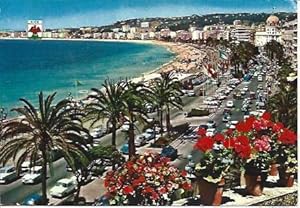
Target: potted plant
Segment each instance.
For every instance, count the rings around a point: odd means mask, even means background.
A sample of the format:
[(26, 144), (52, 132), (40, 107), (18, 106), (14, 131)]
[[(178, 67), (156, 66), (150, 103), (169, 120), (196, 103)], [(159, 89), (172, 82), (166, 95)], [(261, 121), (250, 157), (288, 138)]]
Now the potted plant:
[(223, 188), (225, 184), (224, 176), (230, 167), (233, 163), (232, 154), (232, 150), (227, 148), (223, 145), (224, 139), (224, 135), (220, 134), (219, 133), (212, 137), (205, 136), (206, 134), (205, 128), (197, 132), (200, 136), (196, 144), (195, 143), (195, 148), (203, 153), (202, 157), (200, 161), (196, 161), (194, 172), (198, 179), (199, 185), (199, 191), (201, 199), (201, 203), (205, 205), (212, 205), (217, 206), (221, 204), (222, 200)]
[(275, 158), (276, 160), (279, 165), (278, 169), (279, 175), (279, 181), (278, 181), (280, 186), (290, 187), (293, 186), (295, 174), (297, 173), (297, 168), (298, 164), (297, 157), (297, 145), (296, 147), (297, 140), (297, 136), (293, 131), (286, 128), (284, 128), (283, 124), (279, 123), (275, 123), (273, 127), (273, 139), (276, 141), (274, 145), (275, 147), (275, 153), (276, 151)]
[(272, 160), (271, 155), (272, 150), (271, 146), (272, 140), (271, 142), (270, 129), (272, 123), (269, 119), (269, 114), (265, 113), (260, 118), (256, 118), (253, 116), (251, 116), (245, 120), (238, 123), (235, 130), (232, 134), (230, 139), (231, 141), (231, 145), (234, 151), (236, 160), (241, 166), (245, 171), (245, 177), (246, 189), (249, 194), (256, 196), (262, 195), (262, 193), (267, 175)]

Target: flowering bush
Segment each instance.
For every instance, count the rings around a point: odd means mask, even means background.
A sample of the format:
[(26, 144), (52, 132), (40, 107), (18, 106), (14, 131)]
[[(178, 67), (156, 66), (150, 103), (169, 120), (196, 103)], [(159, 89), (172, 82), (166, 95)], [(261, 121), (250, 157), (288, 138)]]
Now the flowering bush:
[(200, 160), (195, 167), (195, 174), (200, 177), (209, 182), (217, 183), (221, 181), (222, 178), (233, 162), (232, 155), (232, 150), (226, 145), (224, 145), (225, 139), (224, 135), (218, 133), (213, 137), (204, 136), (206, 130), (202, 129), (197, 132), (201, 132), (198, 140), (194, 147), (202, 152), (204, 156)]
[[(247, 170), (252, 169), (252, 171), (265, 171), (269, 168), (269, 164), (274, 160), (281, 163), (286, 163), (289, 157), (293, 157), (293, 153), (296, 148), (296, 143), (297, 137), (295, 133), (289, 129), (285, 128), (283, 124), (279, 122), (275, 123), (271, 121), (271, 113), (265, 112), (262, 116), (258, 118), (251, 116), (245, 120), (240, 122), (236, 126), (236, 130), (227, 134), (226, 140), (227, 140), (224, 144), (226, 147), (230, 142), (230, 147), (234, 150), (236, 157), (242, 163)], [(290, 159), (290, 161), (296, 161), (294, 160)]]
[(104, 183), (111, 197), (110, 202), (111, 205), (166, 205), (170, 204), (176, 191), (180, 191), (182, 193), (191, 189), (191, 184), (186, 178), (186, 171), (180, 171), (176, 168), (169, 165), (169, 158), (161, 157), (157, 154), (149, 153), (145, 153), (145, 154), (127, 162), (115, 172), (112, 171), (107, 173)]

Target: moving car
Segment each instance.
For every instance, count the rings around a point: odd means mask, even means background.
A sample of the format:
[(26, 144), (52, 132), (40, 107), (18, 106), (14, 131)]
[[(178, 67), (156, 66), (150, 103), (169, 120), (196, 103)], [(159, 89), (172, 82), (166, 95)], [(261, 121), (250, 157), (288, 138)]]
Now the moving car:
[(138, 147), (145, 145), (147, 142), (147, 141), (144, 135), (137, 135), (134, 142), (135, 142), (135, 146)]
[(206, 125), (209, 127), (207, 128), (215, 128), (216, 126), (216, 122), (212, 120), (209, 120)]
[(171, 160), (175, 160), (178, 156), (178, 152), (177, 149), (176, 149), (173, 147), (169, 145), (165, 147), (164, 147), (161, 152), (161, 156), (163, 157), (167, 157), (171, 159)]
[(31, 168), (28, 173), (25, 174), (22, 178), (22, 183), (25, 184), (34, 184), (41, 181), (41, 178), (42, 166), (35, 166)]
[(226, 102), (226, 107), (230, 108), (234, 107), (234, 105), (233, 101), (230, 101), (230, 100)]
[(13, 181), (17, 179), (18, 178), (17, 173), (15, 167), (11, 166), (7, 166), (0, 168), (0, 184), (5, 184)]
[(154, 139), (155, 139), (155, 134), (156, 134), (154, 130), (149, 128), (150, 129), (146, 129), (146, 131), (142, 134), (145, 138), (147, 141)]
[(63, 178), (56, 182), (56, 184), (50, 190), (50, 194), (52, 197), (56, 197), (61, 198), (66, 196), (72, 193), (76, 190), (76, 184), (74, 180), (66, 178)]
[(230, 121), (231, 117), (230, 118), (230, 114), (227, 113), (223, 116), (222, 120), (223, 122), (227, 122)]

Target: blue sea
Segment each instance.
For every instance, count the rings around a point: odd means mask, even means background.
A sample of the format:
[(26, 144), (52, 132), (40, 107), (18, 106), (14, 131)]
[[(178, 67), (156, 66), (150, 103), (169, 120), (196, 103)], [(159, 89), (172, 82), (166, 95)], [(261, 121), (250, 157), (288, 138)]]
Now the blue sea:
[[(160, 46), (150, 44), (111, 42), (85, 41), (66, 41), (26, 40), (0, 40), (0, 106), (10, 109), (21, 104), (18, 99), (22, 97), (30, 100), (36, 104), (37, 102), (37, 95), (41, 90), (46, 94), (57, 92), (57, 99), (66, 97), (71, 92), (73, 97), (85, 95), (77, 92), (83, 92), (93, 87), (100, 88), (104, 80), (108, 77), (116, 80), (122, 77), (127, 77), (131, 78), (140, 76), (143, 73), (153, 70), (172, 59), (175, 56), (165, 48)], [(75, 84), (77, 80), (82, 84), (76, 88)]]

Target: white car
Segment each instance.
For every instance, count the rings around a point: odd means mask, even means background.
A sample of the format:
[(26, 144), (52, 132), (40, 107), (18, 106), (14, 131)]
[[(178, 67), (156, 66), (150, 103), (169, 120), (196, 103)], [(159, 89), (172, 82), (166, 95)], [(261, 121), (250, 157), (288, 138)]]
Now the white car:
[(25, 174), (22, 178), (23, 185), (24, 184), (34, 184), (41, 181), (42, 174), (41, 176), (42, 170), (42, 166), (35, 166), (31, 168), (28, 173)]
[(234, 105), (233, 101), (227, 101), (226, 106), (226, 107), (230, 108), (234, 107)]
[(188, 96), (191, 97), (195, 96), (195, 94), (194, 90), (188, 90), (187, 93)]
[(156, 134), (154, 130), (152, 129), (146, 129), (146, 131), (142, 134), (145, 138), (147, 141), (151, 140), (155, 138), (155, 134)]
[(35, 166), (41, 165), (41, 159), (40, 159), (34, 164), (30, 164), (30, 161), (24, 161), (21, 165), (21, 171), (24, 172), (28, 172), (32, 166), (37, 165)]
[(239, 123), (240, 122), (236, 120), (232, 120), (231, 123), (233, 125), (235, 125)]
[(263, 81), (263, 79), (261, 75), (258, 76), (258, 81), (261, 82)]
[(93, 138), (99, 138), (103, 136), (104, 134), (101, 128), (96, 128), (92, 130), (90, 134)]
[(54, 187), (50, 189), (50, 194), (52, 197), (56, 197), (61, 198), (66, 196), (72, 193), (76, 190), (76, 184), (74, 180), (65, 178), (63, 179), (58, 180)]
[(144, 135), (137, 135), (134, 142), (136, 147), (139, 147), (144, 145), (148, 142), (147, 141)]
[(124, 132), (125, 132), (129, 131), (130, 123), (129, 121), (125, 121), (121, 127), (121, 131)]
[(246, 92), (249, 90), (248, 86), (245, 86), (242, 90)]
[(18, 176), (17, 177), (16, 169), (12, 166), (7, 166), (0, 168), (0, 184), (5, 184), (12, 181), (16, 180)]
[(214, 128), (208, 128), (206, 131), (206, 136), (211, 136), (211, 137), (215, 135), (216, 133), (216, 129)]

